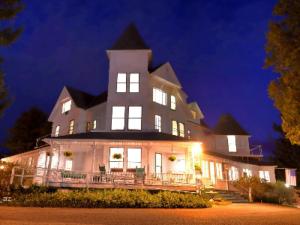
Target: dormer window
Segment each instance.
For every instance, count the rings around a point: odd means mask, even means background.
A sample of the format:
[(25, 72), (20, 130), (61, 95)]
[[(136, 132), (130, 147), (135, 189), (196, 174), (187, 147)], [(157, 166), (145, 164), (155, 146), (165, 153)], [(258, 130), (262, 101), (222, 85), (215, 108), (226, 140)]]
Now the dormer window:
[(126, 73), (118, 73), (117, 78), (117, 89), (116, 91), (120, 93), (122, 93), (126, 92)]
[(228, 135), (227, 138), (228, 142), (228, 146), (229, 152), (237, 152), (236, 141), (236, 136), (234, 135)]
[(130, 92), (135, 93), (139, 92), (139, 73), (130, 73), (130, 83), (129, 90)]
[(153, 88), (153, 102), (155, 102), (162, 105), (167, 105), (167, 96), (166, 92), (163, 91), (159, 89), (155, 88)]
[(172, 110), (176, 110), (176, 97), (173, 95), (171, 95), (171, 108)]
[(62, 104), (62, 114), (65, 114), (71, 110), (71, 100), (67, 101)]

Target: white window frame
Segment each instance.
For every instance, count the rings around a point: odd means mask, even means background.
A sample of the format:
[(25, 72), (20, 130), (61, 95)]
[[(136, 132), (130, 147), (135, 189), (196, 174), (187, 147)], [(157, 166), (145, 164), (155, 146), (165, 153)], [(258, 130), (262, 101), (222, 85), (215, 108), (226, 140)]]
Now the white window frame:
[(128, 109), (128, 130), (141, 130), (142, 128), (142, 106), (129, 106)]
[(59, 136), (60, 130), (60, 125), (57, 125), (55, 129), (55, 133), (54, 136), (57, 137)]
[(176, 120), (172, 120), (172, 135), (177, 136), (178, 136), (178, 124)]
[(68, 171), (72, 171), (73, 165), (73, 160), (69, 159), (66, 159), (65, 162), (65, 170)]
[(155, 102), (162, 105), (167, 105), (167, 93), (162, 90), (157, 88), (153, 88), (153, 102)]
[(185, 128), (183, 123), (179, 123), (178, 126), (179, 124), (179, 136), (181, 137), (185, 137)]
[(128, 74), (130, 75), (129, 79), (130, 81), (129, 87), (129, 91), (132, 93), (138, 93), (139, 91), (139, 90), (140, 74), (138, 73), (132, 73)]
[(69, 129), (68, 133), (70, 134), (74, 134), (74, 130), (75, 120), (70, 120), (69, 125)]
[(161, 132), (161, 116), (159, 115), (155, 115), (155, 130), (158, 130), (156, 131)]
[(117, 83), (116, 92), (119, 93), (126, 93), (127, 89), (127, 77), (126, 73), (118, 73), (117, 76)]
[(62, 114), (64, 114), (70, 111), (71, 110), (72, 102), (73, 101), (69, 100), (63, 103), (62, 104)]
[(171, 95), (170, 98), (171, 105), (170, 106), (172, 110), (176, 110), (176, 97), (173, 95)]
[(206, 160), (202, 160), (201, 163), (202, 177), (203, 178), (209, 178), (209, 162)]
[(236, 140), (236, 136), (234, 135), (227, 135), (228, 147), (229, 152), (237, 152)]
[[(109, 159), (109, 165), (110, 169), (123, 169), (124, 165), (124, 148), (120, 147), (112, 147), (110, 148)], [(114, 153), (115, 154), (121, 154), (121, 158), (119, 159), (117, 159), (113, 158)]]
[(216, 175), (217, 179), (222, 180), (223, 180), (223, 172), (222, 163), (220, 163), (216, 162)]
[(112, 109), (112, 115), (111, 126), (111, 130), (124, 130), (125, 128), (125, 106), (113, 106)]
[(140, 148), (128, 148), (127, 151), (127, 168), (130, 169), (141, 168), (142, 166), (142, 149)]

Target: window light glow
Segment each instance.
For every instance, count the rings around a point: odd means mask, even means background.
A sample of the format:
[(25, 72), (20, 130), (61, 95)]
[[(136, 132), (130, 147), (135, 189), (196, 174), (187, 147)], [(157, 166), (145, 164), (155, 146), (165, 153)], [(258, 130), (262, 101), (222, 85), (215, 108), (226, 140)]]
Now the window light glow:
[(176, 110), (176, 97), (173, 95), (171, 95), (171, 108), (172, 110)]
[(63, 103), (62, 106), (62, 112), (63, 114), (66, 113), (71, 110), (71, 100), (68, 101)]
[(222, 163), (216, 163), (216, 175), (217, 179), (221, 179), (222, 181), (223, 177)]
[(259, 177), (262, 181), (263, 180), (267, 182), (270, 182), (270, 175), (269, 171), (259, 171)]
[(167, 96), (166, 92), (163, 91), (159, 89), (155, 88), (153, 88), (153, 102), (155, 102), (162, 105), (167, 105)]
[(74, 120), (71, 120), (69, 124), (69, 134), (73, 134), (74, 132)]
[(161, 116), (157, 115), (155, 115), (155, 130), (158, 130), (158, 132), (161, 132)]
[(142, 107), (140, 106), (129, 106), (129, 110), (128, 125), (128, 129), (131, 130), (141, 130), (142, 112)]
[(201, 163), (202, 173), (202, 177), (205, 178), (209, 178), (209, 165), (208, 161), (204, 160), (203, 159)]
[(55, 131), (55, 135), (53, 136), (58, 137), (59, 136), (60, 128), (59, 124), (57, 127), (56, 125)]
[[(110, 163), (110, 168), (123, 168), (123, 162), (124, 148), (110, 148), (110, 160), (109, 165)], [(120, 154), (121, 156), (121, 158), (119, 158), (113, 157), (117, 154)]]
[(176, 136), (178, 136), (178, 132), (177, 121), (173, 120), (172, 123), (172, 134)]
[(111, 129), (114, 130), (124, 130), (125, 122), (125, 106), (113, 106), (112, 109), (112, 120)]
[(117, 90), (115, 90), (119, 93), (126, 92), (126, 73), (118, 73), (117, 78)]
[(73, 161), (69, 159), (66, 159), (65, 164), (65, 170), (70, 171), (72, 170), (73, 165)]
[(127, 158), (128, 162), (127, 164), (127, 168), (141, 168), (141, 153), (142, 155), (141, 150), (141, 148), (128, 148), (127, 151)]
[(236, 144), (236, 136), (234, 135), (229, 135), (227, 136), (228, 144), (229, 152), (235, 152), (237, 151)]
[(129, 88), (130, 92), (139, 92), (139, 73), (130, 73), (130, 84)]
[(183, 123), (179, 123), (179, 135), (180, 137), (184, 137), (185, 136), (184, 125)]

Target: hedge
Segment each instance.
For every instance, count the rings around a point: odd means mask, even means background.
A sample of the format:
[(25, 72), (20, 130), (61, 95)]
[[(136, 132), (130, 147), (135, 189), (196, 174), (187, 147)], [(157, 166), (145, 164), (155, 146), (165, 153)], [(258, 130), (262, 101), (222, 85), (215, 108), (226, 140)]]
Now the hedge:
[(114, 189), (110, 190), (98, 190), (90, 191), (76, 190), (64, 191), (66, 192), (59, 191), (55, 192), (51, 191), (34, 191), (25, 193), (15, 192), (13, 195), (13, 201), (5, 204), (16, 206), (35, 207), (62, 207), (85, 208), (204, 208), (211, 207), (211, 204), (207, 198), (198, 194), (186, 193), (180, 193), (165, 191), (154, 193), (142, 190), (135, 190)]

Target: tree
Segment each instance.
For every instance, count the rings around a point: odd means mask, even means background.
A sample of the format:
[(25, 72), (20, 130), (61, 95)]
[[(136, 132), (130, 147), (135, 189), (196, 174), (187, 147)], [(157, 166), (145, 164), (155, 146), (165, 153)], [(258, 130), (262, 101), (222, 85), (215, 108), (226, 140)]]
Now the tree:
[(293, 144), (300, 144), (300, 37), (300, 1), (294, 0), (279, 0), (273, 11), (274, 17), (269, 26), (269, 30), (267, 36), (265, 68), (272, 68), (274, 72), (281, 74), (278, 78), (272, 81), (269, 86), (269, 95), (274, 102), (275, 107), (281, 112), (282, 128), (286, 136), (291, 142)]
[(35, 147), (37, 137), (38, 138), (47, 135), (51, 133), (51, 124), (47, 120), (47, 115), (42, 111), (36, 107), (32, 107), (27, 111), (22, 113), (15, 123), (13, 127), (9, 130), (9, 134), (7, 139), (4, 144), (11, 152), (11, 153), (16, 154), (31, 150)]
[(280, 134), (280, 138), (276, 139), (275, 146), (271, 159), (277, 164), (279, 168), (296, 168), (297, 170), (297, 187), (300, 183), (300, 146), (295, 144), (293, 144), (286, 138), (281, 126), (274, 124), (273, 126), (275, 131), (276, 131)]
[(233, 183), (236, 188), (243, 193), (247, 194), (249, 203), (250, 202), (253, 202), (253, 192), (254, 192), (262, 186), (262, 183), (258, 177), (252, 176), (244, 176), (242, 177)]
[[(18, 13), (19, 13), (23, 10), (24, 6), (21, 1), (22, 0), (0, 0), (0, 23), (2, 20), (3, 24), (0, 28), (0, 46), (8, 46), (14, 42), (19, 36), (22, 32), (22, 28), (15, 28), (11, 26), (6, 22), (13, 19), (14, 19)], [(4, 79), (4, 72), (1, 67), (0, 70), (0, 116), (2, 115), (5, 109), (9, 106), (10, 102), (10, 101)], [(3, 58), (0, 57), (0, 67), (3, 62)]]

